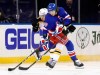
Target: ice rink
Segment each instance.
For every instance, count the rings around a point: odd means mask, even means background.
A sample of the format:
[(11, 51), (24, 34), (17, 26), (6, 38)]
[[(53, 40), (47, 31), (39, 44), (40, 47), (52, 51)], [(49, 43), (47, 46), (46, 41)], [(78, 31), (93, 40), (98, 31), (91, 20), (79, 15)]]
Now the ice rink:
[[(72, 62), (65, 62), (63, 63), (57, 63), (55, 67), (53, 69), (49, 69), (49, 68), (45, 66), (45, 63), (37, 63), (28, 70), (24, 71), (18, 69), (18, 68), (13, 71), (8, 71), (9, 66), (10, 67), (13, 67), (17, 65), (15, 64), (6, 64), (0, 65), (0, 72), (1, 74), (0, 75), (90, 75), (88, 74), (93, 75), (100, 75), (100, 62), (83, 62), (85, 66), (84, 65), (84, 69), (77, 69), (74, 67)], [(23, 66), (27, 66), (30, 64), (23, 64), (25, 65), (21, 65)]]

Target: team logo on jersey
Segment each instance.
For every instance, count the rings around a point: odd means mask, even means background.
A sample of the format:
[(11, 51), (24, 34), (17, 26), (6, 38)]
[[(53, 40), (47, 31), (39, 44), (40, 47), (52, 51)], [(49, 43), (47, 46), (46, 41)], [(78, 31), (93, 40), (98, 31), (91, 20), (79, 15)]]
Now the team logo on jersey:
[(82, 49), (86, 48), (87, 47), (89, 43), (90, 37), (89, 31), (86, 29), (88, 28), (82, 27), (78, 29), (76, 36), (76, 41), (78, 46)]

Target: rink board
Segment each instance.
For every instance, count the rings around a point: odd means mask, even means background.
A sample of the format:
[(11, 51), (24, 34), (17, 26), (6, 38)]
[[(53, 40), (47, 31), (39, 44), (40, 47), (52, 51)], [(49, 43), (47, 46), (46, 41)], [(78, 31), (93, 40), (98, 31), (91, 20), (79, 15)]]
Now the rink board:
[[(16, 63), (21, 61), (22, 60), (28, 55), (32, 52), (32, 50), (36, 49), (39, 45), (40, 39), (39, 32), (38, 32), (35, 34), (32, 32), (31, 25), (13, 25), (15, 24), (11, 25), (10, 24), (8, 25), (0, 25), (0, 33), (1, 31), (0, 36), (0, 63)], [(77, 55), (80, 60), (89, 61), (94, 61), (92, 60), (100, 61), (100, 25), (75, 25), (76, 27), (76, 29), (74, 33), (73, 34), (69, 34), (68, 37), (74, 44), (74, 45), (76, 52)], [(61, 56), (59, 60), (60, 61), (70, 61), (70, 59), (67, 53), (67, 51), (65, 47), (63, 47)], [(45, 55), (43, 59), (39, 62), (43, 62), (48, 60), (49, 58), (49, 54)], [(31, 62), (35, 60), (35, 59), (36, 58), (32, 57), (26, 62)]]
[[(0, 57), (0, 64), (7, 64), (14, 63), (18, 63), (24, 60), (26, 57)], [(87, 61), (85, 62), (89, 61), (93, 62), (94, 61), (100, 61), (100, 55), (77, 55), (78, 59), (80, 59), (82, 61)], [(68, 55), (61, 55), (58, 61), (59, 62), (72, 62), (72, 61)], [(42, 63), (40, 62), (47, 62), (48, 61), (50, 57), (48, 56), (43, 56), (42, 60), (38, 61), (38, 62)], [(23, 63), (31, 63), (36, 60), (36, 58), (32, 56), (33, 57), (31, 57), (26, 61)]]

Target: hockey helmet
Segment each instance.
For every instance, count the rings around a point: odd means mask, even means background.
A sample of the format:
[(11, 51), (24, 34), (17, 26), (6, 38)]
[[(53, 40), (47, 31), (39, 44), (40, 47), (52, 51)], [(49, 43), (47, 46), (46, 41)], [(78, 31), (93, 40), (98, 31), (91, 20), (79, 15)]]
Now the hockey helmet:
[(48, 11), (52, 11), (57, 9), (57, 7), (55, 3), (49, 3), (48, 8), (47, 6)]
[(39, 11), (39, 16), (43, 16), (47, 14), (48, 12), (49, 11), (45, 8), (41, 8)]

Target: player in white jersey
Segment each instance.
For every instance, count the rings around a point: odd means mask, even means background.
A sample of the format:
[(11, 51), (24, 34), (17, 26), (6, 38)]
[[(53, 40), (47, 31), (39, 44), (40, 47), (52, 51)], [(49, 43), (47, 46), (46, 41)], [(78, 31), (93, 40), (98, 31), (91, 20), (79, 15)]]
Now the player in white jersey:
[[(42, 52), (48, 50), (49, 49), (47, 45), (48, 45), (47, 40), (46, 42), (47, 38), (48, 40), (47, 35), (43, 35), (42, 32), (44, 29), (45, 31), (45, 27), (46, 23), (44, 22), (45, 18), (45, 16), (48, 12), (49, 11), (45, 8), (43, 8), (39, 10), (39, 14), (38, 21), (39, 29), (38, 30), (40, 30), (41, 41), (40, 44), (41, 45), (43, 46), (36, 52), (38, 59), (41, 59)], [(58, 61), (58, 59), (60, 55), (63, 48), (62, 49), (63, 45), (59, 43), (58, 43), (55, 48), (50, 50), (50, 56), (52, 59), (53, 57), (55, 61)], [(37, 31), (36, 29), (38, 28), (34, 29), (33, 28), (34, 32)]]

